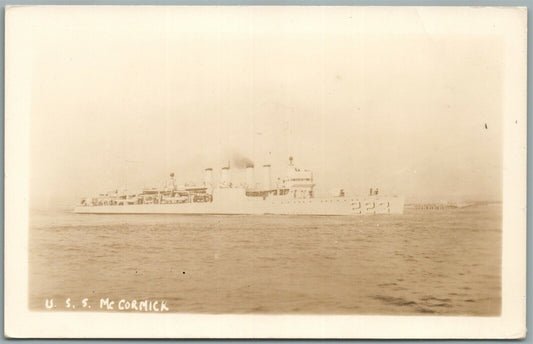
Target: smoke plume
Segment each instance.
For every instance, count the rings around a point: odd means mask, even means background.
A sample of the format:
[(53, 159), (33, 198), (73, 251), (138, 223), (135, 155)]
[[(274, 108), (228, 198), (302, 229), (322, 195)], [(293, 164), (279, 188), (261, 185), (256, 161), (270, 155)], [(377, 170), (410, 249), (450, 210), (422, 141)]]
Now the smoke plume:
[(232, 163), (232, 167), (238, 168), (242, 168), (253, 167), (254, 165), (253, 161), (248, 158), (237, 152), (233, 152), (231, 161)]

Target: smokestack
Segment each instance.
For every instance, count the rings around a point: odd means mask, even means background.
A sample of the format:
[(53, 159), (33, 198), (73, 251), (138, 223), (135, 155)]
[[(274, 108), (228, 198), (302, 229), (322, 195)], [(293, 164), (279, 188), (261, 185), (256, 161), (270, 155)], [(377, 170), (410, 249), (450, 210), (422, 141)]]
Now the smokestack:
[(246, 168), (246, 187), (250, 189), (253, 188), (254, 188), (254, 165), (250, 165), (250, 163)]
[(206, 168), (204, 171), (204, 186), (208, 187), (212, 187), (212, 168)]
[(229, 171), (229, 167), (223, 167), (221, 170), (221, 178), (220, 182), (221, 186), (225, 187), (229, 187), (230, 181)]
[(271, 188), (271, 174), (270, 167), (272, 167), (268, 164), (264, 165), (263, 166), (263, 179), (264, 177), (263, 186), (264, 190), (270, 190)]

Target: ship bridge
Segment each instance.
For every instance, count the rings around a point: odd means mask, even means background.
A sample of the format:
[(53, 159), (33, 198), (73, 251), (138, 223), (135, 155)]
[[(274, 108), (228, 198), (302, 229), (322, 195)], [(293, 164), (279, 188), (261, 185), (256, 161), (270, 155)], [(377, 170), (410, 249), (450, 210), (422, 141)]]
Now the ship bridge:
[(301, 170), (294, 165), (292, 156), (290, 158), (286, 176), (283, 180), (283, 184), (282, 188), (289, 191), (287, 192), (294, 198), (312, 198), (314, 185), (312, 171), (308, 170)]

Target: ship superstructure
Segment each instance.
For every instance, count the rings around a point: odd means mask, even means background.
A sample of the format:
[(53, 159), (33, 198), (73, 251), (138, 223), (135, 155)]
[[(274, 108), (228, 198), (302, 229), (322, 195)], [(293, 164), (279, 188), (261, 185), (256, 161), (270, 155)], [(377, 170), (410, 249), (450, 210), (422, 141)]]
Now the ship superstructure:
[(339, 189), (333, 198), (316, 198), (314, 192), (313, 171), (297, 168), (291, 156), (287, 168), (287, 172), (284, 178), (277, 178), (276, 182), (272, 183), (271, 166), (267, 164), (262, 166), (262, 183), (255, 183), (254, 173), (256, 168), (251, 164), (246, 165), (246, 184), (235, 186), (231, 180), (231, 169), (229, 164), (221, 168), (219, 181), (216, 186), (213, 181), (213, 168), (205, 168), (203, 185), (192, 185), (178, 186), (173, 172), (165, 185), (157, 188), (144, 188), (140, 193), (130, 194), (116, 190), (93, 197), (84, 199), (74, 211), (78, 213), (109, 214), (268, 214), (305, 215), (353, 215), (376, 214), (403, 214), (404, 200), (402, 196), (390, 196), (380, 195), (378, 189), (372, 190), (365, 196), (346, 197), (343, 189)]

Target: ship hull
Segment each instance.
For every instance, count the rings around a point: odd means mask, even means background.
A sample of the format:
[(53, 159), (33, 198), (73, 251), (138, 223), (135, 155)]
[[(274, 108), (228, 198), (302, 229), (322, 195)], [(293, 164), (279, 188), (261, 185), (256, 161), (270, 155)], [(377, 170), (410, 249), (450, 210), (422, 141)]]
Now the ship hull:
[(270, 199), (253, 199), (239, 198), (214, 200), (209, 202), (167, 204), (144, 204), (101, 206), (79, 206), (74, 209), (74, 213), (87, 214), (209, 214), (220, 215), (225, 214), (229, 215), (264, 214), (293, 215), (363, 215), (386, 214), (403, 214), (404, 204), (403, 196), (369, 196), (367, 197), (347, 197), (299, 199), (278, 198)]

